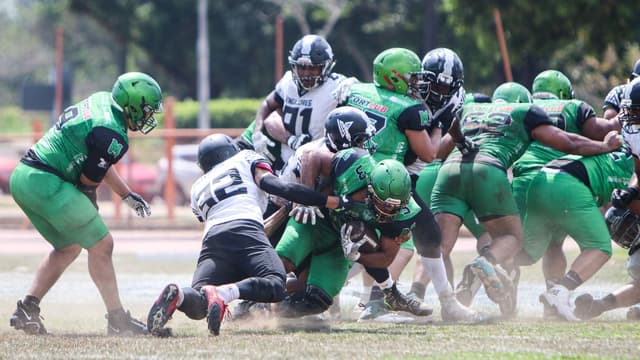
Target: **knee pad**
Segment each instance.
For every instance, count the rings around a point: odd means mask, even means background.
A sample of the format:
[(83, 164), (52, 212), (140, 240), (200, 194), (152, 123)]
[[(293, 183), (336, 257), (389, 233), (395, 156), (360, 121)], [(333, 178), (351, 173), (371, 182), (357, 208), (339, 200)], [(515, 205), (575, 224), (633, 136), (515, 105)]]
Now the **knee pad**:
[(189, 287), (184, 287), (186, 288), (182, 288), (184, 296), (184, 300), (178, 309), (186, 314), (185, 315), (191, 319), (198, 320), (205, 318), (207, 316), (208, 308), (208, 303), (205, 296), (201, 292)]
[(635, 281), (640, 281), (640, 251), (635, 251), (629, 258), (627, 262), (627, 271), (630, 277)]
[(285, 279), (276, 275), (268, 275), (262, 278), (258, 277), (254, 277), (246, 279), (238, 283), (238, 287), (244, 299), (260, 302), (278, 302), (283, 300), (285, 296)]
[(282, 317), (291, 318), (322, 313), (328, 309), (333, 304), (333, 299), (322, 289), (313, 285), (308, 285), (304, 293), (295, 293), (288, 296), (277, 306), (277, 314)]
[(439, 226), (435, 220), (435, 218), (428, 208), (423, 208), (416, 219), (414, 231), (412, 232), (414, 245), (418, 253), (423, 256), (428, 256), (433, 248), (439, 248), (441, 243), (441, 234)]

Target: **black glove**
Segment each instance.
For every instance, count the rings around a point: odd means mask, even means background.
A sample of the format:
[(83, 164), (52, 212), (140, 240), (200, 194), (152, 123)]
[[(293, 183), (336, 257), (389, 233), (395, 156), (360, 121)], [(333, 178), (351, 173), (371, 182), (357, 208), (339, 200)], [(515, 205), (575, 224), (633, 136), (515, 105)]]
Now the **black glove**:
[(614, 189), (611, 196), (611, 202), (612, 206), (621, 209), (627, 208), (627, 207), (633, 200), (637, 199), (640, 194), (640, 190), (634, 186), (630, 186), (626, 189)]
[(466, 137), (464, 137), (462, 142), (460, 142), (456, 143), (456, 147), (460, 150), (460, 152), (464, 155), (478, 151), (478, 147), (470, 138)]
[(76, 186), (78, 190), (84, 194), (90, 200), (94, 207), (98, 210), (99, 208), (97, 202), (97, 186), (93, 186), (87, 185), (83, 183), (81, 183)]
[(287, 144), (291, 149), (295, 151), (296, 150), (301, 146), (311, 141), (312, 139), (310, 135), (306, 134), (303, 134), (299, 136), (292, 135), (288, 138), (287, 143)]
[(344, 211), (349, 210), (353, 208), (354, 202), (350, 197), (346, 195), (343, 195), (339, 197), (339, 203), (338, 207), (333, 210), (340, 211)]
[(436, 116), (434, 119), (438, 127), (442, 129), (443, 134), (449, 130), (454, 120), (458, 119), (461, 109), (460, 107), (456, 108), (454, 103), (450, 102), (440, 111), (436, 112)]

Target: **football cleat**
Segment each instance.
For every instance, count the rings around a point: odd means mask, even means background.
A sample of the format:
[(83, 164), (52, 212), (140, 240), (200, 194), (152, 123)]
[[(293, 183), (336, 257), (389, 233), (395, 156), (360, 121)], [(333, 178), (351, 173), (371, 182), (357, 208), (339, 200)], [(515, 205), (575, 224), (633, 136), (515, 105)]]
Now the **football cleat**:
[(398, 311), (404, 311), (417, 316), (430, 316), (434, 310), (423, 303), (400, 292), (397, 288), (395, 282), (392, 287), (387, 289), (383, 289), (384, 297), (384, 302), (389, 310)]
[(520, 269), (517, 267), (510, 272), (508, 272), (499, 265), (494, 267), (494, 268), (498, 277), (501, 281), (504, 291), (504, 298), (498, 303), (502, 316), (506, 318), (512, 317), (516, 314), (517, 304), (517, 288), (519, 281), (520, 273)]
[(575, 299), (575, 304), (574, 315), (581, 319), (586, 320), (594, 318), (602, 314), (605, 310), (605, 309), (601, 301), (595, 300), (591, 294), (586, 293), (579, 296)]
[(570, 303), (570, 294), (569, 290), (565, 287), (561, 285), (555, 285), (544, 293), (539, 296), (539, 301), (545, 305), (555, 308), (558, 313), (562, 319), (569, 321), (578, 321), (580, 320), (574, 313)]
[(220, 327), (223, 320), (228, 313), (227, 305), (218, 295), (216, 287), (212, 285), (205, 285), (200, 290), (207, 301), (208, 307), (207, 321), (210, 334), (217, 336), (219, 333)]
[(390, 313), (389, 312), (382, 299), (377, 300), (371, 300), (364, 305), (364, 308), (360, 314), (359, 319), (358, 317), (358, 322), (370, 321), (382, 315)]
[(231, 317), (235, 320), (241, 320), (248, 319), (254, 317), (268, 317), (271, 313), (271, 303), (264, 303), (248, 300), (241, 300), (234, 309)]
[(131, 317), (130, 312), (121, 309), (105, 315), (108, 321), (107, 331), (108, 335), (123, 336), (146, 335), (149, 333), (145, 324), (137, 319)]
[(441, 307), (441, 316), (443, 321), (448, 322), (474, 322), (480, 320), (480, 314), (477, 312), (465, 306), (458, 300), (451, 290), (449, 290), (439, 296)]
[(176, 284), (168, 284), (163, 290), (150, 309), (147, 319), (147, 328), (151, 334), (157, 336), (164, 335), (163, 327), (171, 318), (177, 308), (177, 304), (179, 299), (180, 289)]
[(482, 283), (478, 277), (474, 273), (469, 265), (466, 265), (463, 271), (462, 279), (456, 287), (456, 292), (455, 296), (460, 303), (465, 306), (470, 306), (473, 301), (473, 299), (482, 285)]
[(467, 265), (471, 270), (481, 281), (485, 289), (487, 296), (494, 302), (498, 304), (504, 300), (506, 296), (503, 282), (499, 276), (498, 276), (494, 267), (485, 257), (479, 256), (474, 261)]
[(23, 330), (25, 333), (33, 335), (44, 335), (48, 333), (41, 320), (45, 319), (40, 314), (40, 309), (38, 305), (31, 303), (24, 304), (22, 300), (18, 300), (17, 304), (17, 308), (10, 319), (10, 326), (15, 328), (17, 330)]

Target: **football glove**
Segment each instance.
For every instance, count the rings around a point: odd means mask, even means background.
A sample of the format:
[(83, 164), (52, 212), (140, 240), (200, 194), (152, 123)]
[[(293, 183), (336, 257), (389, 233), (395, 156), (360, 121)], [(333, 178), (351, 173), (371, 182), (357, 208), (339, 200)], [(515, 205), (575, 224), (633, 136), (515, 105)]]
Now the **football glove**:
[(627, 207), (633, 200), (637, 199), (640, 194), (640, 190), (634, 186), (630, 186), (625, 189), (614, 189), (611, 196), (611, 202), (612, 206), (621, 209), (627, 208)]
[(295, 151), (296, 150), (301, 146), (311, 141), (312, 139), (310, 135), (308, 134), (303, 134), (299, 136), (292, 135), (288, 138), (287, 143), (287, 144), (291, 149)]
[(299, 205), (294, 208), (289, 212), (289, 216), (294, 217), (295, 221), (302, 224), (306, 224), (310, 221), (312, 225), (316, 225), (316, 217), (324, 218), (324, 215), (318, 207), (314, 206), (305, 206)]
[(464, 137), (462, 142), (456, 143), (456, 147), (460, 150), (460, 152), (464, 155), (478, 151), (478, 147), (470, 138), (466, 137)]
[(350, 93), (350, 87), (355, 83), (359, 82), (357, 78), (353, 77), (349, 77), (340, 82), (336, 89), (332, 91), (331, 96), (337, 101), (338, 105), (342, 105), (346, 104), (348, 97)]
[(351, 238), (351, 234), (353, 229), (351, 225), (343, 224), (340, 231), (341, 243), (344, 255), (347, 259), (356, 262), (360, 257), (359, 248), (367, 241), (367, 237), (365, 236), (360, 240), (354, 243)]
[(122, 198), (125, 203), (136, 212), (137, 216), (142, 217), (150, 216), (151, 212), (150, 206), (141, 196), (134, 192), (129, 192), (126, 196)]

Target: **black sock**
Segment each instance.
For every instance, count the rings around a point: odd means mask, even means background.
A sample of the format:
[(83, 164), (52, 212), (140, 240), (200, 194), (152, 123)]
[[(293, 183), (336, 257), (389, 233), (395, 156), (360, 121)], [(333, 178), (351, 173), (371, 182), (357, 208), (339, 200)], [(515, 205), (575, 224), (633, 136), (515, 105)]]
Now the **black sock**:
[(411, 286), (411, 290), (410, 291), (412, 292), (421, 299), (423, 299), (425, 295), (426, 290), (426, 286), (424, 284), (417, 282), (413, 282)]
[(384, 294), (382, 290), (379, 286), (375, 285), (371, 288), (370, 297), (370, 301), (375, 300), (380, 300), (384, 299)]
[(571, 269), (558, 283), (558, 284), (563, 286), (567, 288), (567, 289), (571, 291), (574, 290), (583, 283), (583, 281), (579, 275)]
[(38, 306), (39, 306), (40, 300), (40, 299), (34, 296), (30, 295), (25, 295), (24, 299), (23, 300), (23, 304), (32, 304)]

